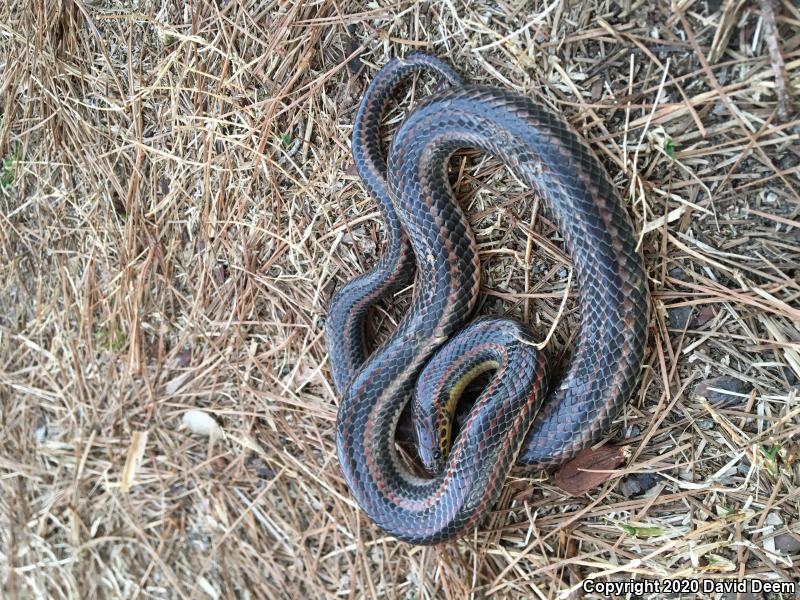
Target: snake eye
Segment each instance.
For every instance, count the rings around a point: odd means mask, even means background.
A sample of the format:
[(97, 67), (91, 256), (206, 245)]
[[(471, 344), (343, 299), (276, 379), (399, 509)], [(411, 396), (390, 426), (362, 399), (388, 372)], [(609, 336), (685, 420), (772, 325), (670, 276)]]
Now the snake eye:
[(433, 452), (433, 456), (436, 461), (437, 459), (437, 461), (441, 459), (441, 453), (438, 449)]

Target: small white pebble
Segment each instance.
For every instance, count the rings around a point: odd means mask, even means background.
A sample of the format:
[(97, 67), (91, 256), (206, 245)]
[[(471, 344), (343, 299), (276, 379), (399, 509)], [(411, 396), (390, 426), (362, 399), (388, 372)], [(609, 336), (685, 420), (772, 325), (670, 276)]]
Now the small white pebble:
[(210, 437), (213, 439), (223, 438), (224, 434), (222, 429), (214, 418), (206, 412), (201, 410), (191, 409), (183, 413), (182, 421), (183, 425), (193, 433)]

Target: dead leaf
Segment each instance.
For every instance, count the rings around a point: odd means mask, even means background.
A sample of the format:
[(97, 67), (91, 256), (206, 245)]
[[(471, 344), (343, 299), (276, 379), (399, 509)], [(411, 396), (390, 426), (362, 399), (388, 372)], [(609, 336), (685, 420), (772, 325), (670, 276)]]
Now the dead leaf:
[(555, 475), (553, 480), (556, 485), (571, 496), (578, 496), (596, 487), (610, 478), (613, 473), (597, 471), (609, 471), (615, 469), (624, 463), (628, 455), (627, 446), (606, 445), (598, 448), (589, 448), (582, 451), (573, 459), (562, 467)]
[(304, 387), (313, 381), (318, 381), (322, 379), (318, 368), (309, 364), (303, 364), (298, 370), (294, 371), (291, 381), (295, 386), (295, 391), (298, 392)]
[(705, 398), (710, 404), (736, 403), (740, 403), (744, 401), (752, 388), (748, 383), (734, 377), (726, 376), (721, 376), (702, 381), (695, 387), (693, 395), (697, 398)]
[(690, 328), (696, 329), (704, 324), (716, 316), (717, 312), (716, 308), (711, 305), (705, 305), (696, 312), (690, 322)]

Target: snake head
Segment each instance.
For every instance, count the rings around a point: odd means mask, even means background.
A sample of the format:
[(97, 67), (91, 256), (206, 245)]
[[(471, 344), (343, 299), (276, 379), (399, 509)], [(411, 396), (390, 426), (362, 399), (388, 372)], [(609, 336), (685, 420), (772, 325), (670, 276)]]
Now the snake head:
[[(453, 423), (459, 401), (467, 386), (483, 373), (497, 369), (499, 365), (498, 358), (493, 351), (470, 352), (471, 344), (478, 344), (479, 349), (484, 339), (480, 334), (473, 339), (460, 334), (444, 344), (424, 368), (415, 385), (412, 417), (418, 444), (418, 454), (426, 471), (433, 476), (443, 473), (452, 447), (454, 434)], [(476, 322), (476, 331), (495, 332), (494, 321), (479, 321)]]
[(414, 424), (417, 440), (418, 455), (426, 471), (431, 475), (437, 475), (444, 471), (445, 463), (450, 450), (450, 422), (446, 415), (434, 414), (428, 419), (415, 415)]
[(451, 414), (445, 401), (441, 396), (441, 390), (436, 390), (441, 374), (430, 370), (425, 370), (418, 380), (412, 406), (412, 419), (417, 441), (418, 456), (428, 474), (435, 476), (443, 472), (450, 449), (451, 441)]

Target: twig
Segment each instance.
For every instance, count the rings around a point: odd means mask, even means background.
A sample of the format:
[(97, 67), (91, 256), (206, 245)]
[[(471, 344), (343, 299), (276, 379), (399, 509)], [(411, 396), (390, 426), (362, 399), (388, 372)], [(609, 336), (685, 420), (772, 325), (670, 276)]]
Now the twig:
[(779, 39), (772, 2), (771, 0), (759, 0), (764, 28), (764, 35), (770, 55), (771, 64), (775, 79), (775, 89), (778, 105), (777, 113), (779, 122), (788, 122), (793, 111), (791, 96), (789, 91), (787, 74), (783, 57), (780, 48)]

